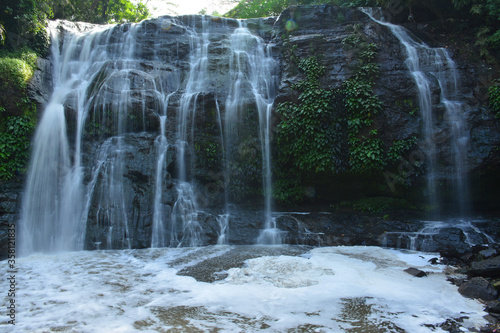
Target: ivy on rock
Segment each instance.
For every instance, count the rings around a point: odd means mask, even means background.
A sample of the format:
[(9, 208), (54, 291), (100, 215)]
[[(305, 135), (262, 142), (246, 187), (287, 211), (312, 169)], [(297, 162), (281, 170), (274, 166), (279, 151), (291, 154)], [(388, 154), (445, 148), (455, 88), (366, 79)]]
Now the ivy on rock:
[(355, 175), (370, 175), (379, 174), (398, 163), (401, 158), (416, 143), (416, 138), (412, 138), (394, 141), (390, 147), (382, 139), (375, 122), (377, 114), (382, 111), (382, 102), (374, 91), (374, 85), (379, 73), (379, 66), (375, 61), (377, 54), (377, 45), (368, 43), (359, 26), (353, 24), (353, 33), (343, 40), (342, 44), (355, 54), (351, 77), (335, 88), (321, 86), (320, 78), (325, 75), (325, 67), (321, 65), (315, 56), (300, 59), (294, 54), (295, 48), (289, 48), (289, 59), (305, 77), (290, 87), (298, 93), (296, 100), (280, 103), (275, 111), (282, 117), (277, 127), (277, 153), (275, 176), (274, 195), (277, 201), (284, 204), (303, 201), (306, 197), (308, 184), (322, 184), (323, 179), (331, 179), (332, 175), (340, 173), (347, 173)]
[(281, 103), (277, 108), (277, 112), (283, 117), (278, 127), (278, 134), (277, 138), (280, 156), (282, 164), (288, 164), (303, 172), (321, 173), (326, 171), (335, 173), (339, 162), (340, 142), (341, 130), (340, 126), (341, 118), (338, 114), (342, 110), (343, 98), (341, 90), (332, 90), (321, 88), (318, 79), (324, 74), (325, 68), (319, 64), (315, 56), (304, 59), (298, 60), (298, 68), (306, 74), (306, 78), (291, 86), (299, 92), (298, 103), (290, 102)]

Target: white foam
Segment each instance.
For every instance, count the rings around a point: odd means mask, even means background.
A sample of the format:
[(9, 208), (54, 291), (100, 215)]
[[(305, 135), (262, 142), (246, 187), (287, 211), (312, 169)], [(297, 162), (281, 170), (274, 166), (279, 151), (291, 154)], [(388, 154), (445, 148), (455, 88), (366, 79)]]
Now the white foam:
[[(248, 260), (243, 267), (230, 269), (226, 279), (213, 283), (198, 282), (192, 277), (176, 275), (178, 270), (202, 259), (226, 253), (231, 247), (209, 247), (197, 249), (165, 249), (77, 252), (54, 255), (35, 255), (18, 260), (16, 326), (6, 325), (7, 317), (2, 318), (1, 327), (13, 332), (42, 332), (60, 330), (83, 332), (154, 332), (175, 329), (182, 331), (204, 332), (216, 328), (221, 332), (248, 331), (268, 331), (279, 332), (300, 328), (308, 332), (344, 332), (355, 326), (357, 332), (393, 332), (397, 327), (407, 332), (440, 332), (426, 325), (437, 325), (451, 318), (470, 317), (462, 323), (465, 330), (485, 324), (483, 308), (479, 302), (462, 297), (457, 291), (457, 287), (447, 282), (442, 266), (432, 266), (428, 264), (431, 254), (404, 252), (374, 247), (338, 247), (316, 248), (303, 257), (269, 256)], [(417, 278), (404, 272), (410, 265), (430, 273), (427, 277)], [(0, 284), (2, 290), (8, 290), (5, 275)], [(0, 305), (5, 309), (7, 298)]]

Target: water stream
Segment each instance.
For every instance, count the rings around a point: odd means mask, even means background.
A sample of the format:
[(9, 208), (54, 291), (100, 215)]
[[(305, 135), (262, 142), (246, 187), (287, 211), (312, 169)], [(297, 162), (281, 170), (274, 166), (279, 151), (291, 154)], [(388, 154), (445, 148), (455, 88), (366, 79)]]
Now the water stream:
[(238, 126), (241, 122), (241, 115), (245, 106), (245, 90), (250, 90), (258, 113), (259, 125), (260, 150), (262, 155), (262, 179), (264, 199), (264, 228), (258, 240), (259, 244), (281, 244), (280, 232), (276, 227), (276, 222), (272, 215), (272, 182), (271, 159), (271, 114), (278, 83), (277, 78), (277, 63), (271, 54), (271, 45), (267, 45), (261, 38), (251, 33), (245, 25), (244, 21), (238, 21), (239, 26), (230, 37), (231, 50), (230, 67), (232, 82), (226, 103), (225, 124), (226, 132), (225, 145), (226, 155), (226, 159), (231, 157), (230, 153), (239, 153), (234, 145), (238, 138)]
[[(424, 142), (422, 147), (427, 157), (427, 177), (428, 199), (429, 204), (434, 207), (434, 217), (439, 218), (442, 209), (441, 196), (438, 190), (438, 181), (443, 178), (438, 164), (437, 144), (449, 144), (451, 152), (453, 175), (443, 176), (453, 179), (453, 196), (452, 211), (462, 218), (469, 214), (468, 182), (468, 171), (466, 159), (469, 138), (467, 125), (464, 113), (465, 109), (464, 103), (460, 99), (458, 83), (458, 75), (455, 63), (451, 58), (445, 48), (432, 48), (416, 38), (404, 27), (389, 23), (379, 18), (381, 14), (372, 8), (361, 9), (374, 21), (381, 25), (388, 27), (395, 37), (400, 41), (406, 52), (407, 58), (405, 62), (414, 80), (418, 90), (418, 104), (423, 123), (422, 133)], [(440, 90), (440, 102), (444, 106), (445, 112), (444, 119), (447, 124), (448, 138), (437, 137), (436, 104), (433, 104), (431, 88), (433, 80), (437, 80)]]

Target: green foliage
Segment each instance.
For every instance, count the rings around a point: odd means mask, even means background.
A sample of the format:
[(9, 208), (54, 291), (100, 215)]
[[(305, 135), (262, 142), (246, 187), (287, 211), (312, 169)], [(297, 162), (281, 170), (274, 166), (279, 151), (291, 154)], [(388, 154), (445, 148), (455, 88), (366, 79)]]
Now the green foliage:
[(13, 178), (17, 173), (25, 171), (25, 167), (28, 159), (28, 155), (30, 144), (30, 137), (34, 129), (34, 124), (33, 117), (27, 114), (20, 116), (13, 116), (9, 117), (5, 120), (3, 125), (4, 129), (0, 133), (0, 180), (8, 180)]
[(384, 149), (382, 141), (378, 137), (378, 131), (369, 128), (373, 125), (375, 115), (382, 109), (382, 104), (379, 98), (373, 91), (374, 82), (379, 72), (379, 67), (374, 61), (377, 54), (377, 47), (371, 43), (369, 44), (364, 41), (364, 37), (356, 26), (353, 26), (354, 33), (342, 41), (345, 46), (355, 48), (355, 52), (358, 56), (359, 61), (355, 66), (353, 76), (343, 84), (343, 88), (345, 92), (345, 103), (347, 111), (348, 138), (350, 150), (350, 156), (349, 160), (352, 171), (356, 173), (364, 173), (373, 171), (382, 170), (386, 163), (384, 159)]
[(40, 54), (44, 52), (48, 43), (48, 38), (45, 29), (47, 19), (64, 19), (76, 21), (82, 21), (94, 23), (108, 23), (137, 22), (150, 17), (150, 13), (146, 5), (141, 1), (136, 4), (129, 0), (10, 0), (3, 0), (5, 3), (5, 10), (0, 11), (0, 22), (3, 22), (5, 30), (12, 33), (15, 37), (11, 47), (15, 49), (26, 44)]
[(394, 163), (398, 162), (401, 158), (402, 155), (407, 152), (415, 145), (417, 141), (417, 137), (413, 137), (405, 140), (400, 140), (394, 141), (392, 147), (390, 147), (387, 153), (387, 158), (390, 163)]
[(36, 66), (36, 61), (37, 57), (36, 53), (26, 48), (17, 52), (0, 52), (0, 86), (2, 89), (13, 88), (21, 90), (25, 89), (27, 84), (32, 77)]
[(351, 170), (356, 173), (364, 173), (368, 171), (378, 170), (382, 170), (385, 165), (383, 144), (381, 140), (376, 138), (367, 138), (363, 136), (360, 138), (355, 138), (350, 141), (351, 148), (350, 149), (350, 160)]
[[(106, 18), (106, 23), (138, 22), (146, 19), (150, 17), (151, 15), (148, 9), (144, 3), (140, 2), (135, 6), (131, 1), (127, 0), (109, 0), (109, 4), (107, 10), (103, 16), (103, 18)], [(101, 10), (102, 13), (102, 7)]]
[(313, 56), (303, 59), (299, 59), (294, 56), (292, 48), (290, 57), (301, 72), (305, 74), (305, 78), (291, 87), (299, 93), (296, 102), (285, 102), (278, 105), (276, 111), (281, 117), (281, 121), (277, 128), (278, 162), (277, 178), (274, 188), (274, 196), (279, 202), (287, 204), (302, 200), (305, 195), (305, 187), (303, 183), (309, 174), (328, 174), (338, 172), (340, 168), (342, 147), (342, 113), (344, 108), (343, 93), (341, 89), (326, 89), (321, 87), (319, 79), (325, 72), (325, 67), (319, 64), (317, 58)]
[[(389, 0), (241, 0), (235, 7), (223, 16), (234, 18), (253, 18), (273, 16), (277, 16), (284, 10), (289, 7), (299, 5), (312, 5), (329, 4), (344, 7), (355, 7), (378, 6), (389, 6), (394, 4)], [(345, 19), (340, 13), (338, 19), (342, 23)]]
[(282, 204), (286, 205), (290, 205), (294, 203), (303, 201), (304, 197), (305, 197), (306, 187), (299, 183), (300, 177), (292, 177), (288, 174), (289, 175), (281, 175), (282, 177), (273, 183), (273, 198)]
[(278, 16), (282, 11), (291, 6), (296, 5), (315, 4), (331, 2), (327, 0), (323, 1), (305, 0), (242, 0), (231, 10), (223, 16), (234, 18), (254, 18), (274, 16)]
[(0, 10), (0, 21), (3, 27), (0, 31), (1, 38), (4, 49), (18, 50), (24, 47), (29, 47), (41, 55), (45, 53), (48, 47), (48, 37), (45, 28), (46, 24), (46, 20), (52, 17), (52, 11), (47, 1), (27, 0), (2, 0), (2, 10)]
[(489, 96), (489, 103), (492, 110), (495, 116), (495, 118), (500, 119), (500, 83), (498, 80), (494, 85), (490, 86), (488, 90)]
[(56, 13), (56, 18), (67, 19), (77, 21), (82, 21), (94, 23), (111, 23), (134, 22), (138, 22), (151, 16), (147, 7), (142, 1), (135, 5), (129, 0), (95, 0), (91, 1), (83, 0), (72, 0), (60, 5)]
[(0, 105), (0, 180), (7, 180), (12, 178), (18, 173), (23, 173), (27, 161), (31, 135), (36, 123), (36, 108), (30, 102), (26, 95), (26, 87), (34, 72), (37, 57), (36, 53), (25, 48), (16, 52), (8, 52), (2, 51), (0, 54), (0, 88), (3, 92), (8, 91), (8, 95), (4, 94), (0, 96), (1, 103), (6, 102), (4, 98), (17, 98), (16, 103), (14, 103), (15, 110), (6, 110), (5, 105)]
[(451, 0), (455, 7), (457, 9), (468, 12), (471, 19), (474, 18), (481, 22), (476, 35), (477, 40), (476, 44), (480, 49), (480, 55), (490, 62), (497, 62), (497, 57), (489, 53), (492, 51), (496, 51), (500, 50), (500, 0)]
[(339, 122), (334, 116), (335, 105), (341, 107), (342, 95), (337, 91), (321, 88), (318, 80), (324, 73), (324, 67), (320, 65), (315, 57), (311, 57), (304, 59), (298, 60), (298, 68), (306, 74), (306, 78), (291, 86), (299, 92), (298, 103), (289, 102), (281, 103), (276, 110), (283, 117), (278, 127), (278, 134), (277, 139), (280, 150), (281, 163), (290, 165), (303, 172), (319, 173), (324, 172), (336, 172), (336, 156), (340, 150), (338, 134)]

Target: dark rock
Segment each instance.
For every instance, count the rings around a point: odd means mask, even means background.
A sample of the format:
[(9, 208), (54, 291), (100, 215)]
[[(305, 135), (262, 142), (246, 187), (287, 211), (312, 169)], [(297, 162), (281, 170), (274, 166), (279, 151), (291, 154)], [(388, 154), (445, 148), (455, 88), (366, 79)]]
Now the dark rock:
[[(9, 227), (11, 230), (13, 225), (15, 230), (16, 228), (16, 224), (19, 217), (22, 188), (22, 182), (11, 181), (0, 184), (0, 260), (6, 259), (8, 254)], [(14, 235), (15, 236), (18, 234), (16, 229)]]
[(497, 290), (485, 279), (481, 277), (475, 277), (461, 285), (458, 290), (462, 295), (469, 298), (480, 299), (484, 301), (491, 301), (496, 299), (498, 294)]
[(411, 275), (415, 276), (416, 277), (423, 277), (427, 276), (427, 273), (423, 271), (416, 268), (410, 267), (410, 268), (403, 270), (406, 272)]
[(487, 306), (486, 311), (496, 314), (500, 314), (500, 300), (499, 302), (498, 300), (491, 303)]
[(38, 112), (43, 110), (49, 99), (53, 89), (53, 80), (52, 76), (53, 68), (50, 60), (43, 58), (37, 58), (37, 65), (38, 69), (34, 73), (34, 75), (28, 86), (27, 92), (29, 97), (36, 103)]
[(491, 258), (475, 262), (472, 263), (467, 273), (472, 276), (498, 277), (500, 277), (500, 256)]
[(492, 248), (488, 248), (488, 249), (483, 250), (478, 253), (480, 254), (486, 258), (489, 258), (497, 254), (497, 252), (496, 250)]
[(498, 320), (490, 315), (486, 315), (484, 318), (490, 323), (492, 323), (484, 327), (481, 327), (480, 332), (485, 333), (498, 333), (497, 326), (497, 324)]
[(438, 258), (431, 258), (428, 262), (432, 264), (433, 265), (435, 265), (439, 263), (440, 259)]

